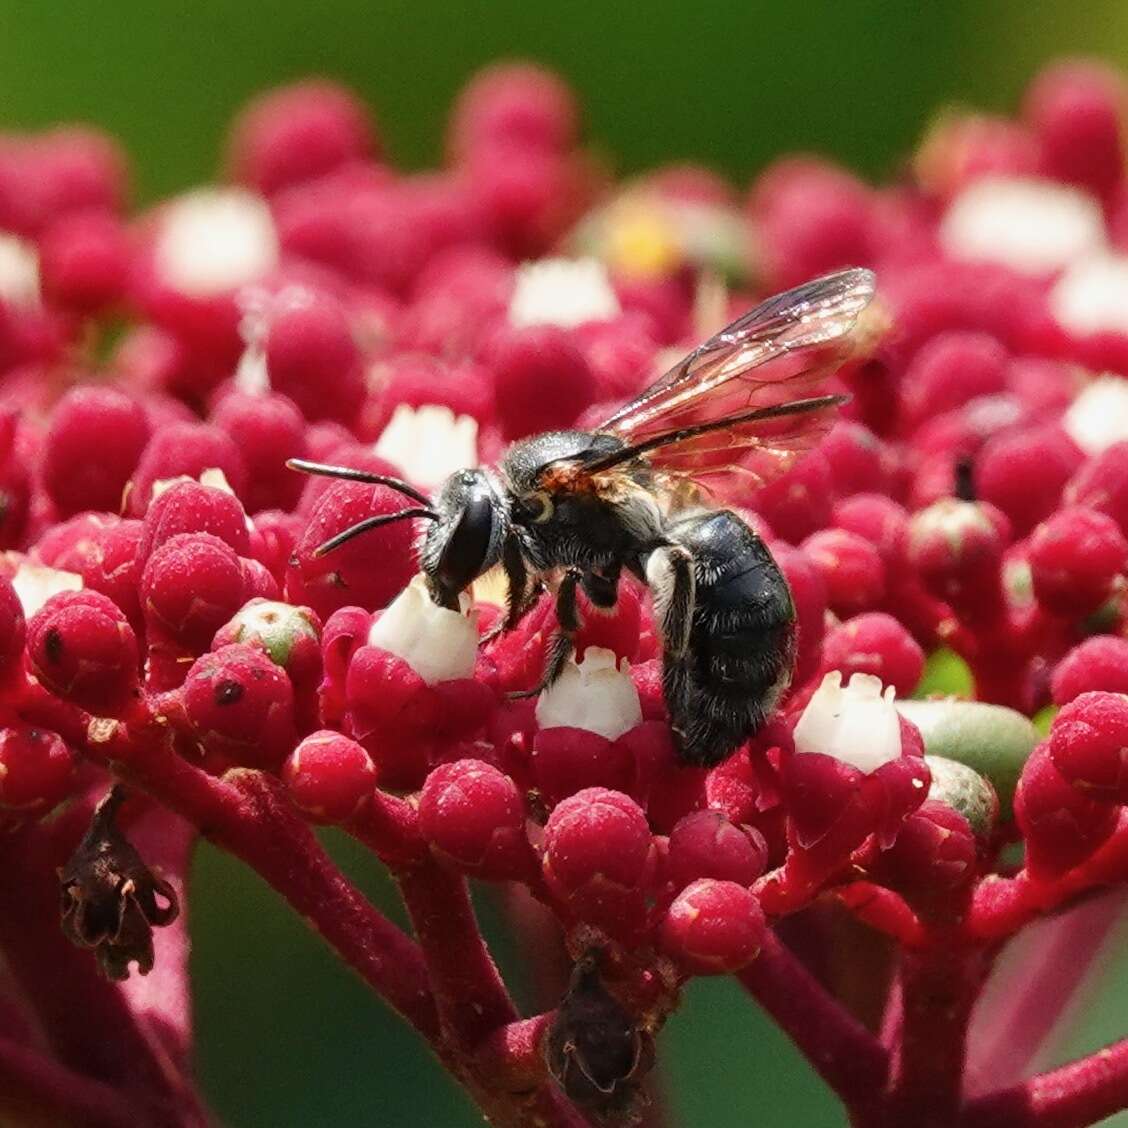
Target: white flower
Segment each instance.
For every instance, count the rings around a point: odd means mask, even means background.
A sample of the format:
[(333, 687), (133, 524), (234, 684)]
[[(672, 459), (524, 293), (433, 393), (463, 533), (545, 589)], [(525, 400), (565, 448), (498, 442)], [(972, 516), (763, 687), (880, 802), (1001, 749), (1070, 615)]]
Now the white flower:
[(1049, 297), (1050, 310), (1056, 321), (1070, 332), (1085, 335), (1106, 331), (1128, 334), (1128, 256), (1105, 253), (1098, 253), (1084, 258), (1071, 265), (1053, 287)]
[(617, 668), (615, 655), (611, 650), (589, 646), (582, 662), (577, 665), (574, 656), (565, 666), (558, 680), (540, 695), (536, 708), (536, 718), (540, 728), (570, 727), (583, 729), (613, 740), (634, 728), (643, 721), (637, 689), (628, 674), (629, 666), (625, 658)]
[(38, 253), (32, 244), (10, 233), (0, 232), (0, 299), (14, 306), (28, 307), (38, 304), (40, 297), (40, 282)]
[(603, 264), (592, 258), (573, 259), (551, 258), (523, 264), (517, 271), (515, 283), (507, 314), (509, 324), (518, 328), (542, 324), (571, 328), (588, 321), (609, 319), (619, 315), (621, 309)]
[(1105, 247), (1106, 234), (1102, 211), (1094, 199), (1081, 191), (1048, 181), (1002, 177), (985, 177), (975, 180), (951, 203), (939, 227), (940, 246), (951, 258), (1000, 263), (1022, 274), (1039, 275), (1053, 272)]
[(478, 646), (477, 611), (471, 609), (471, 600), (465, 593), (459, 596), (459, 612), (440, 607), (430, 598), (424, 576), (418, 573), (405, 589), (383, 612), (370, 631), (367, 643), (402, 658), (428, 685), (471, 676), (475, 666)]
[(171, 205), (163, 216), (155, 248), (156, 267), (161, 280), (181, 293), (198, 298), (206, 298), (225, 293), (257, 280), (275, 268), (279, 257), (279, 242), (269, 207), (261, 197), (239, 188), (205, 188), (183, 195)]
[(1128, 440), (1128, 381), (1120, 377), (1108, 375), (1094, 380), (1081, 390), (1063, 416), (1062, 423), (1064, 429), (1078, 446), (1089, 456), (1099, 453), (1115, 443)]
[(895, 691), (891, 685), (883, 690), (880, 679), (872, 675), (855, 673), (843, 689), (839, 670), (828, 673), (806, 707), (793, 732), (796, 751), (800, 753), (820, 753), (831, 756), (868, 774), (885, 764), (900, 757), (902, 750), (899, 720), (894, 704)]
[(83, 578), (78, 574), (26, 561), (19, 564), (11, 582), (23, 609), (25, 618), (31, 618), (53, 595), (66, 591), (75, 591), (83, 589)]
[(450, 408), (443, 405), (423, 405), (417, 408), (400, 404), (374, 446), (374, 453), (394, 463), (409, 480), (423, 487), (436, 487), (455, 471), (478, 466), (477, 446), (478, 424), (472, 417), (454, 414)]

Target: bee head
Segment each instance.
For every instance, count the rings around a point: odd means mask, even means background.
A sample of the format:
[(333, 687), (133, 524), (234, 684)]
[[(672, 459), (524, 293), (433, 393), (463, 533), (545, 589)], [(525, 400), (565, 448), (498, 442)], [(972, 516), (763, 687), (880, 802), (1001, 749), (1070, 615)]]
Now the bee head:
[(483, 470), (460, 470), (445, 481), (434, 503), (439, 516), (426, 530), (420, 554), (421, 564), (436, 602), (447, 607), (457, 607), (458, 595), (499, 561), (505, 533), (505, 505), (496, 488)]

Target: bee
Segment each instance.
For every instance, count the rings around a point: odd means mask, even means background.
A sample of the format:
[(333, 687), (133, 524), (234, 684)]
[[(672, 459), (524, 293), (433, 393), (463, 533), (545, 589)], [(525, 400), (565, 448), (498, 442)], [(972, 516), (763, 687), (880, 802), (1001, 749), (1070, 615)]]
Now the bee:
[(417, 504), (397, 513), (371, 517), (337, 534), (317, 549), (320, 555), (371, 529), (406, 518), (429, 521), (418, 553), (431, 596), (442, 607), (457, 608), (459, 594), (499, 563), (508, 581), (507, 606), (496, 631), (512, 630), (535, 603), (544, 585), (554, 588), (557, 629), (537, 693), (560, 676), (580, 626), (579, 590), (597, 611), (612, 611), (624, 569), (649, 587), (663, 651), (663, 690), (679, 757), (685, 764), (714, 765), (724, 760), (760, 728), (789, 684), (795, 655), (795, 612), (788, 585), (764, 543), (733, 509), (703, 505), (703, 491), (740, 498), (784, 472), (827, 431), (844, 396), (819, 393), (822, 382), (857, 349), (856, 321), (875, 293), (872, 272), (857, 268), (830, 274), (770, 298), (706, 341), (593, 431), (565, 430), (541, 434), (513, 443), (496, 467), (459, 470), (431, 498), (399, 479), (293, 459), (288, 465), (304, 472), (387, 485)]

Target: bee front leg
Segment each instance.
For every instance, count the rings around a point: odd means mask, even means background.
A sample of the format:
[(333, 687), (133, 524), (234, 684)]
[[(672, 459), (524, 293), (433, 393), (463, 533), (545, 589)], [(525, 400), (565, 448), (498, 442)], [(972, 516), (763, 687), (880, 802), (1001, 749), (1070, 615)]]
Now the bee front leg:
[(646, 579), (652, 593), (655, 615), (658, 621), (665, 653), (668, 657), (681, 658), (687, 653), (695, 607), (695, 589), (696, 585), (693, 555), (682, 545), (671, 544), (658, 547), (650, 555), (646, 563)]
[(517, 699), (537, 696), (557, 680), (573, 650), (573, 639), (580, 626), (577, 590), (584, 575), (577, 569), (570, 569), (565, 572), (557, 590), (555, 609), (559, 628), (553, 639), (546, 663), (544, 675), (538, 685), (528, 690), (509, 693), (508, 698)]

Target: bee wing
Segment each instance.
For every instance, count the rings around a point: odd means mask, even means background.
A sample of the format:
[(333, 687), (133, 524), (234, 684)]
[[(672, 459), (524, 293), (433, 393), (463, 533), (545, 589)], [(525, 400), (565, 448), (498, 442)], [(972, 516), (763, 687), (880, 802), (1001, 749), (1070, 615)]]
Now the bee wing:
[(867, 269), (855, 268), (827, 275), (770, 298), (706, 341), (596, 429), (616, 434), (630, 447), (665, 432), (673, 433), (690, 426), (723, 421), (726, 417), (793, 400), (814, 388), (845, 353), (849, 334), (874, 293), (874, 275)]

